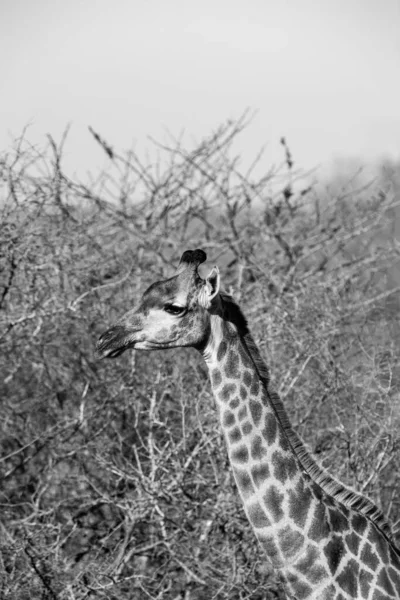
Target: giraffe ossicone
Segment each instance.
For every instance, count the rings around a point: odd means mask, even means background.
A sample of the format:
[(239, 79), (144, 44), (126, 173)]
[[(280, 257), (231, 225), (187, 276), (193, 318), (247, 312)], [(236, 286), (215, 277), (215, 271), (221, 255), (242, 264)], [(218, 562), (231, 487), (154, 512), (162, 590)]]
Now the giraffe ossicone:
[(380, 510), (369, 500), (338, 482), (316, 463), (290, 425), (281, 400), (270, 390), (268, 371), (253, 339), (242, 311), (230, 296), (221, 291), (218, 267), (214, 267), (204, 280), (197, 269), (207, 259), (203, 250), (187, 251), (183, 254), (175, 275), (168, 279), (154, 283), (145, 292), (135, 308), (129, 311), (100, 337), (97, 347), (98, 356), (114, 358), (129, 348), (148, 350), (192, 346), (200, 351), (206, 362), (235, 480), (249, 521), (270, 563), (278, 572), (288, 597), (297, 600), (400, 600), (400, 550), (395, 546), (389, 526)]

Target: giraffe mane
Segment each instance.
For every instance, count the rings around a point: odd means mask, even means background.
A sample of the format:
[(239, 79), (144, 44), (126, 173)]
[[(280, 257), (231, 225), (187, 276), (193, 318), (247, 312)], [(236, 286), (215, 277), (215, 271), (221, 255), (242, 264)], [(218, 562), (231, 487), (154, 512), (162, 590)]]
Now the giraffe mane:
[(259, 351), (249, 330), (247, 322), (239, 306), (230, 295), (220, 291), (223, 308), (224, 318), (235, 325), (245, 344), (267, 394), (277, 418), (282, 427), (293, 450), (303, 468), (316, 484), (320, 486), (324, 492), (332, 496), (347, 507), (356, 510), (363, 514), (377, 526), (393, 545), (394, 539), (390, 524), (380, 509), (369, 499), (338, 481), (324, 468), (318, 463), (306, 448), (304, 443), (291, 426), (286, 410), (278, 394), (269, 389), (270, 378), (268, 368)]

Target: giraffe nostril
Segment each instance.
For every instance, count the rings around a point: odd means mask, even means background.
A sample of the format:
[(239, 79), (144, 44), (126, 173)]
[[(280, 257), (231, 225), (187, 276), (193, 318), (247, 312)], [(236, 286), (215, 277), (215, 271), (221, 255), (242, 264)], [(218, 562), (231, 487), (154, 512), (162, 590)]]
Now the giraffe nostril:
[(98, 339), (97, 344), (98, 347), (103, 344), (107, 342), (112, 336), (111, 334), (110, 336), (110, 330), (107, 330), (100, 335)]
[(97, 342), (96, 346), (97, 352), (102, 352), (106, 350), (107, 350), (108, 346), (115, 340), (117, 336), (116, 335), (115, 328), (110, 328), (101, 334), (98, 339)]
[(134, 346), (135, 342), (132, 334), (133, 332), (120, 325), (114, 325), (99, 336), (96, 346), (96, 356), (99, 358), (114, 358), (118, 356), (128, 349)]
[(113, 326), (101, 334), (98, 340), (98, 343), (106, 343), (115, 339), (123, 335), (125, 335), (126, 331), (124, 327), (118, 326)]

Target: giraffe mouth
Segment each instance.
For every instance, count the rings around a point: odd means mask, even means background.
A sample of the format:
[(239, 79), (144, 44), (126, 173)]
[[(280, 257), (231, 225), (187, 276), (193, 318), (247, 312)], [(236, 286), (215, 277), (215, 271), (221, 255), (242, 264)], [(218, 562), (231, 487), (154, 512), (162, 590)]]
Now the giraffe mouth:
[(114, 326), (101, 335), (97, 343), (96, 350), (96, 354), (98, 358), (116, 358), (130, 348), (134, 348), (135, 342), (131, 336), (127, 335), (126, 329), (120, 326)]
[(118, 349), (106, 351), (103, 355), (104, 358), (115, 358), (121, 355), (127, 348), (118, 348)]

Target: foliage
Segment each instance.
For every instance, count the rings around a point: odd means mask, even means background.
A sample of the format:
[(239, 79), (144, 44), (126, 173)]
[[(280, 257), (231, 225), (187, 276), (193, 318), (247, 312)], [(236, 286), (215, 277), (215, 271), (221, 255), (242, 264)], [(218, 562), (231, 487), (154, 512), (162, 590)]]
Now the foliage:
[(0, 304), (1, 379), (0, 596), (10, 599), (203, 599), (258, 600), (282, 597), (255, 541), (238, 500), (217, 423), (205, 367), (194, 349), (125, 355), (116, 361), (97, 362), (93, 354), (97, 337), (115, 317), (125, 313), (148, 283), (171, 274), (183, 250), (200, 247), (221, 267), (224, 285), (239, 300), (295, 427), (319, 459), (335, 476), (371, 497), (395, 523), (400, 517), (399, 358), (397, 208), (399, 191), (382, 183), (334, 193), (307, 185), (297, 172), (284, 139), (284, 164), (261, 175), (262, 155), (246, 170), (233, 151), (247, 120), (227, 123), (189, 151), (178, 141), (158, 147), (158, 158), (144, 164), (136, 154), (119, 155), (93, 130), (92, 134), (110, 158), (110, 170), (86, 184), (69, 178), (61, 169), (65, 138), (58, 147), (52, 138), (41, 153), (23, 138), (1, 159)]

